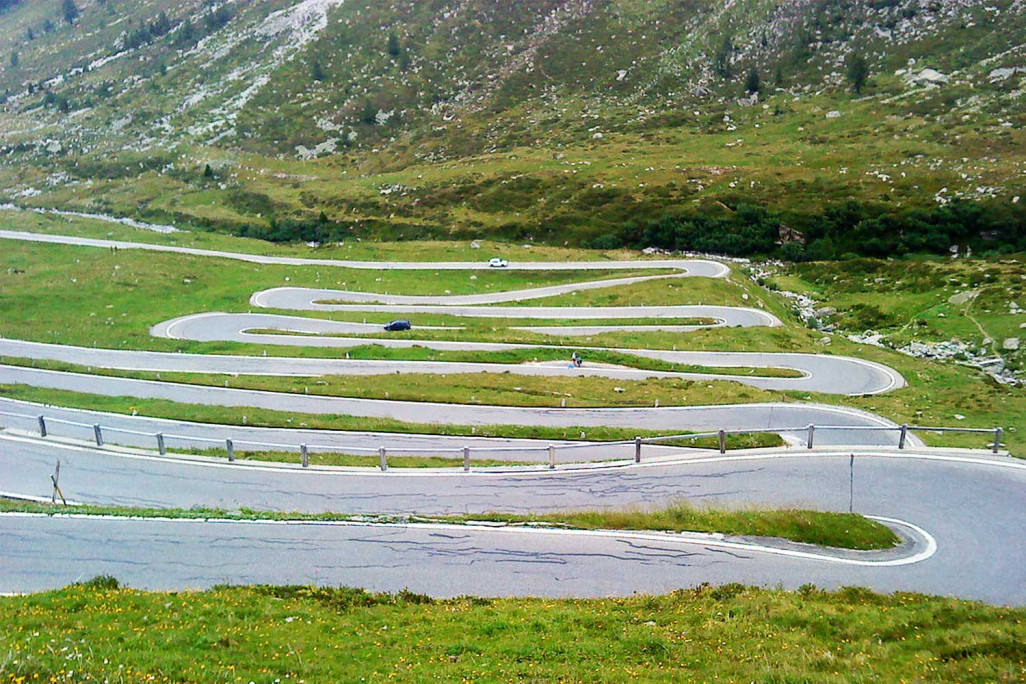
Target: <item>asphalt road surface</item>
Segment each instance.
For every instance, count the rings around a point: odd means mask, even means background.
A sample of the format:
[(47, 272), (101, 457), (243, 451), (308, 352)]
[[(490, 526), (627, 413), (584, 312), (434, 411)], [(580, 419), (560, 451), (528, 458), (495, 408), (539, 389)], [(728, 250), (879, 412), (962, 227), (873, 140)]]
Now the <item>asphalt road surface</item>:
[[(384, 262), (302, 258), (260, 255), (183, 247), (172, 245), (143, 243), (5, 230), (0, 230), (0, 239), (101, 248), (132, 249), (159, 252), (176, 253), (236, 260), (253, 263), (301, 266), (319, 266), (374, 270), (492, 270), (485, 257), (481, 261), (463, 262)], [(511, 270), (559, 271), (657, 269), (677, 269), (694, 276), (723, 277), (728, 271), (727, 267), (715, 261), (696, 259), (597, 261), (541, 262), (510, 262), (506, 269)]]
[(359, 512), (475, 513), (496, 510), (519, 512), (665, 503), (681, 498), (725, 505), (794, 506), (863, 513), (903, 521), (895, 527), (912, 541), (907, 547), (885, 553), (829, 553), (811, 547), (754, 540), (664, 535), (540, 533), (534, 531), (418, 526), (298, 525), (14, 517), (0, 517), (4, 552), (0, 557), (0, 591), (27, 591), (51, 588), (106, 572), (120, 577), (133, 586), (176, 589), (251, 582), (342, 584), (394, 591), (403, 588), (433, 594), (591, 596), (662, 592), (703, 582), (738, 582), (794, 588), (808, 581), (823, 587), (857, 584), (883, 591), (910, 590), (1017, 605), (1026, 604), (1026, 530), (1018, 516), (1026, 502), (1026, 465), (1013, 459), (929, 454), (857, 454), (852, 470), (848, 452), (701, 458), (668, 465), (524, 474), (361, 474), (245, 467), (169, 459), (129, 457), (0, 437), (3, 490), (48, 497), (54, 461), (61, 459), (61, 484), (70, 500), (131, 505), (188, 507), (194, 505), (284, 510)]
[[(619, 408), (538, 408), (382, 400), (291, 394), (79, 374), (20, 367), (0, 366), (0, 384), (20, 384), (108, 396), (161, 399), (183, 403), (212, 406), (261, 408), (294, 414), (337, 415), (392, 419), (422, 424), (481, 426), (508, 425), (575, 428), (611, 427), (679, 432), (712, 432), (723, 429), (771, 432), (813, 424), (854, 429), (822, 430), (816, 434), (816, 443), (825, 444), (895, 445), (898, 439), (895, 423), (873, 414), (844, 407), (796, 403), (745, 404), (714, 406)], [(100, 423), (119, 425), (133, 417), (111, 415)], [(238, 429), (216, 426), (217, 440)], [(867, 427), (888, 429), (870, 431)]]

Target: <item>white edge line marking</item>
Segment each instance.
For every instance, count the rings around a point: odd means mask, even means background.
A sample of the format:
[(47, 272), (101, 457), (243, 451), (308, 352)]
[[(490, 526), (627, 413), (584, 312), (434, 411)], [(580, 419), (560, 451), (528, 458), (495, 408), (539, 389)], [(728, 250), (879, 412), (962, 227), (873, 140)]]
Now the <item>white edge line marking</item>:
[(872, 516), (865, 517), (910, 528), (925, 541), (925, 548), (909, 556), (887, 560), (865, 560), (792, 549), (786, 549), (751, 543), (725, 540), (690, 532), (656, 534), (630, 531), (558, 529), (514, 527), (496, 527), (470, 524), (426, 523), (408, 523), (352, 521), (246, 520), (207, 518), (175, 518), (97, 515), (66, 513), (51, 514), (39, 513), (5, 512), (0, 517), (79, 519), (111, 521), (257, 525), (310, 527), (386, 527), (413, 530), (463, 531), (489, 533), (561, 536), (624, 539), (681, 544), (749, 551), (813, 561), (865, 567), (895, 567), (922, 562), (935, 554), (938, 546), (934, 537), (920, 527), (902, 520)]

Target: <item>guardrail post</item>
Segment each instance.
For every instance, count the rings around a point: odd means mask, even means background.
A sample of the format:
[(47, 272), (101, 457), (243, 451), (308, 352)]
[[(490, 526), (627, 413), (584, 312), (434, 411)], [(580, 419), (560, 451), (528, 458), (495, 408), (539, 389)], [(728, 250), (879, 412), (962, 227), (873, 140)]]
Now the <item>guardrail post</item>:
[(908, 426), (907, 424), (902, 424), (900, 427), (900, 433), (899, 438), (898, 449), (904, 449), (906, 441)]
[(157, 433), (155, 436), (157, 441), (158, 453), (162, 456), (166, 455), (166, 449), (164, 437), (163, 433)]
[(45, 419), (43, 415), (38, 415), (38, 425), (41, 438), (42, 437), (47, 437), (47, 431), (46, 426)]
[(641, 463), (642, 447), (642, 442), (640, 436), (636, 436), (634, 441), (635, 445), (635, 452), (634, 457), (635, 463)]
[(470, 447), (463, 447), (463, 468), (464, 472), (470, 472)]
[(301, 444), (300, 447), (301, 463), (302, 467), (306, 468), (309, 467), (309, 458), (308, 449), (306, 444)]
[(379, 449), (379, 465), (381, 471), (385, 471), (388, 469), (387, 460), (387, 455), (386, 448), (382, 445)]
[(228, 460), (230, 462), (234, 462), (235, 458), (235, 454), (233, 442), (231, 439), (226, 439), (226, 445)]
[(721, 454), (725, 454), (726, 450), (726, 431), (722, 429), (718, 431), (719, 446), (719, 450)]
[(549, 469), (555, 469), (556, 465), (555, 446), (551, 444), (548, 447)]
[(808, 449), (812, 449), (814, 445), (814, 435), (815, 427), (813, 424), (809, 424), (807, 430), (808, 430), (807, 439), (807, 445)]
[(992, 448), (992, 452), (996, 454), (999, 452), (1003, 431), (1002, 427), (997, 427), (994, 431), (994, 442)]
[(97, 446), (103, 446), (103, 440), (101, 428), (100, 424), (94, 424), (93, 428), (94, 432), (95, 441)]

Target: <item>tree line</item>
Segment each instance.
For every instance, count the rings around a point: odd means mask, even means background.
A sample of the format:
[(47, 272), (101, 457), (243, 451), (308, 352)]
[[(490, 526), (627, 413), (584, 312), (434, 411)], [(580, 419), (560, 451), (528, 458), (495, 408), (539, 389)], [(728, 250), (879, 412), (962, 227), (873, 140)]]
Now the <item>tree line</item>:
[(802, 217), (801, 232), (793, 230), (780, 213), (759, 206), (740, 204), (727, 216), (711, 216), (692, 211), (670, 213), (652, 221), (626, 224), (621, 230), (593, 238), (588, 246), (601, 249), (625, 247), (640, 249), (651, 247), (668, 250), (706, 252), (745, 257), (754, 255), (776, 257), (791, 261), (830, 260), (859, 256), (885, 258), (919, 254), (946, 255), (953, 247), (963, 254), (967, 251), (1008, 253), (1026, 251), (1026, 207), (1016, 204), (981, 203), (973, 200), (955, 200), (943, 205), (891, 210), (850, 200), (844, 203), (828, 206), (815, 215)]

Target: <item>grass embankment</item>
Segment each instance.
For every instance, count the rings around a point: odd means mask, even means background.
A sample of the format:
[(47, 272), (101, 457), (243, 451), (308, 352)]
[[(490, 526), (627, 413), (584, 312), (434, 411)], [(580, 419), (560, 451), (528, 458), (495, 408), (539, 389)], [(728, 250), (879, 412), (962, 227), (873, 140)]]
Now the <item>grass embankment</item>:
[(438, 516), (373, 516), (336, 513), (302, 513), (273, 511), (205, 509), (150, 509), (92, 505), (69, 507), (48, 504), (16, 501), (0, 498), (0, 512), (14, 512), (132, 517), (207, 519), (325, 521), (367, 520), (371, 518), (381, 522), (436, 522), (454, 524), (471, 524), (483, 522), (496, 522), (514, 525), (545, 525), (570, 529), (591, 530), (601, 529), (616, 530), (720, 533), (735, 536), (771, 537), (828, 547), (863, 550), (888, 549), (900, 542), (897, 536), (886, 526), (857, 514), (825, 512), (793, 509), (771, 510), (732, 510), (693, 506), (683, 501), (662, 508), (644, 509), (568, 511), (534, 515), (496, 513)]
[(439, 600), (408, 592), (375, 595), (359, 589), (299, 587), (221, 587), (199, 592), (149, 592), (120, 588), (113, 578), (103, 578), (40, 594), (0, 599), (0, 619), (6, 627), (0, 641), (8, 655), (0, 666), (3, 682), (83, 680), (139, 682), (408, 681), (545, 681), (816, 682), (825, 683), (926, 681), (964, 684), (1022, 681), (1026, 673), (1026, 610), (906, 593), (885, 596), (853, 587), (829, 593), (808, 585), (795, 593), (730, 585), (679, 590), (668, 595), (584, 600), (463, 598)]
[[(535, 439), (554, 441), (588, 440), (596, 442), (630, 440), (636, 436), (653, 437), (683, 433), (630, 428), (590, 427), (546, 427), (515, 425), (470, 426), (441, 424), (412, 423), (395, 420), (338, 415), (299, 414), (246, 407), (226, 407), (186, 404), (162, 400), (106, 396), (18, 385), (0, 385), (0, 397), (79, 409), (221, 425), (246, 425), (252, 427), (298, 428), (348, 431)], [(783, 442), (778, 435), (760, 433), (727, 436), (727, 449), (782, 446)], [(711, 448), (719, 445), (714, 438), (683, 438), (666, 444)], [(334, 463), (338, 465), (357, 465), (355, 461)], [(288, 460), (297, 460), (299, 455), (292, 455)], [(633, 457), (633, 446), (626, 456)]]

